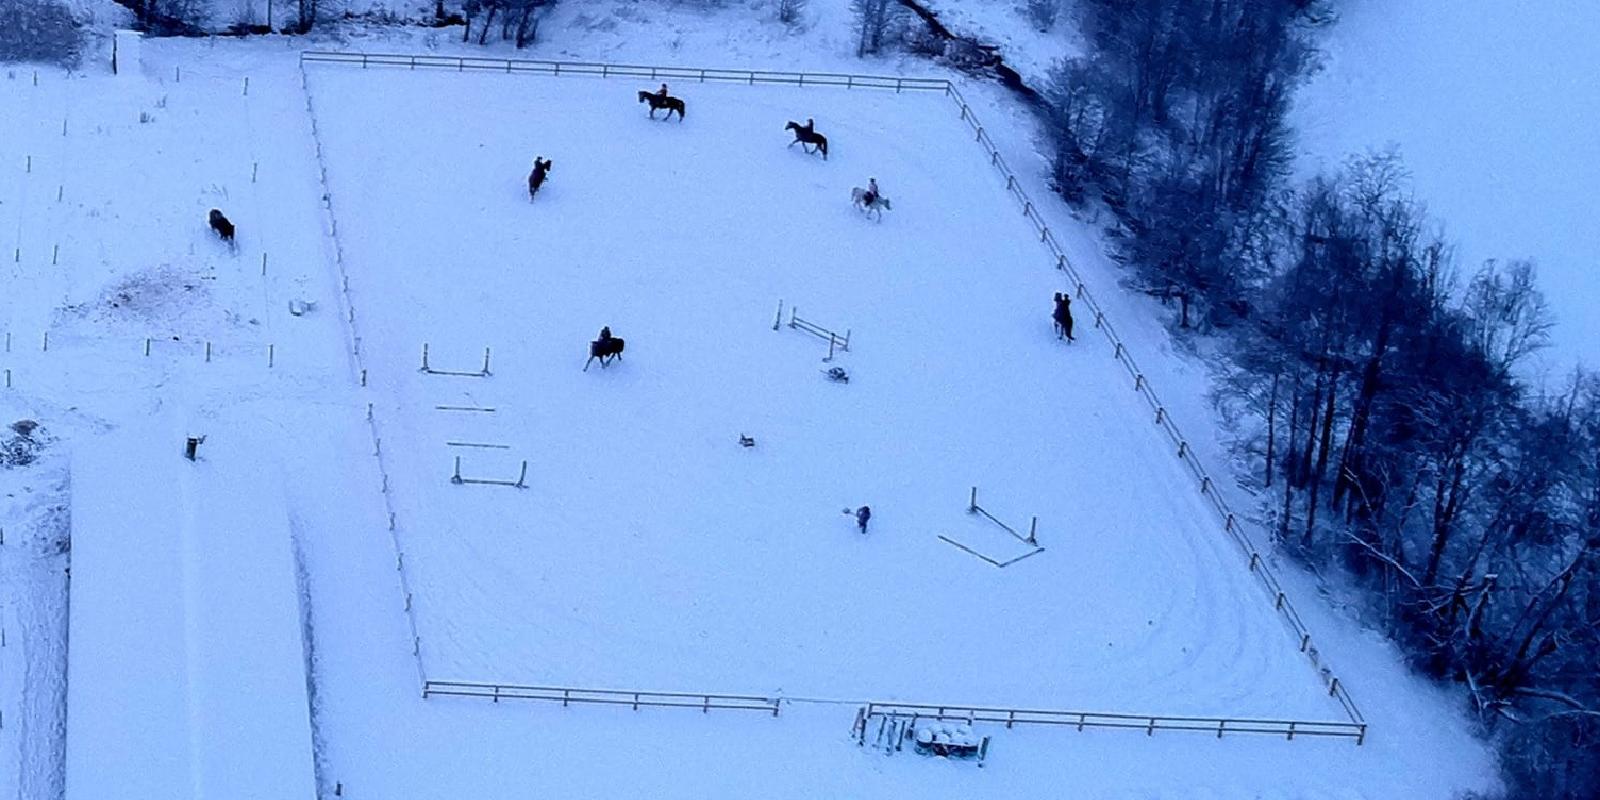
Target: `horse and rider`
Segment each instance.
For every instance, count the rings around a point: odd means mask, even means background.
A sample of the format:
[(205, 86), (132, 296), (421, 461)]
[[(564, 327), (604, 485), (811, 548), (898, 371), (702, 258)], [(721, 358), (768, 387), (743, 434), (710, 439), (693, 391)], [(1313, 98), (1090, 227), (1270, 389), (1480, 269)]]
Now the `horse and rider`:
[(870, 178), (866, 189), (856, 187), (852, 189), (852, 200), (855, 206), (864, 213), (875, 215), (881, 221), (883, 210), (892, 210), (892, 205), (889, 199), (883, 195), (879, 188), (875, 178)]
[[(799, 144), (809, 152), (819, 152), (826, 161), (828, 154), (828, 141), (826, 137), (815, 132), (814, 119), (808, 118), (804, 125), (791, 121), (787, 122), (786, 129), (794, 132), (794, 139), (789, 146)], [(814, 146), (815, 150), (807, 149)]]
[(1071, 311), (1071, 298), (1068, 293), (1056, 292), (1054, 298), (1055, 305), (1052, 316), (1059, 339), (1064, 339), (1069, 342), (1075, 341), (1073, 334), (1074, 323)]
[(597, 359), (601, 362), (602, 368), (606, 368), (612, 359), (620, 359), (625, 347), (625, 340), (619, 337), (614, 337), (609, 326), (603, 326), (598, 338), (590, 343), (589, 357), (584, 366), (583, 371), (587, 371), (591, 363)]
[(681, 122), (684, 118), (685, 104), (682, 99), (670, 96), (667, 85), (664, 81), (659, 90), (654, 92), (643, 90), (638, 91), (638, 103), (648, 103), (650, 108), (650, 117), (654, 119), (654, 111), (664, 109), (666, 113), (663, 119), (670, 119), (673, 112), (677, 113)]
[(536, 156), (533, 168), (528, 179), (528, 188), (531, 202), (539, 189), (546, 180), (553, 161)]

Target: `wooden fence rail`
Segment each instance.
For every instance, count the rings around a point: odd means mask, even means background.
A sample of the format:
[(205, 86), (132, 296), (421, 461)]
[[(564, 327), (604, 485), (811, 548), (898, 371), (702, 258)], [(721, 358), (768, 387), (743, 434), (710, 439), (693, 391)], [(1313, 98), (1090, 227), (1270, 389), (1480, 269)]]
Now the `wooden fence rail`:
[(779, 715), (780, 700), (758, 696), (702, 693), (665, 692), (499, 684), (475, 682), (426, 680), (422, 693), (425, 699), (436, 695), (486, 698), (497, 704), (501, 699), (558, 702), (565, 706), (573, 704), (590, 704), (628, 706), (634, 710), (649, 707), (699, 709), (705, 714), (712, 710), (745, 710), (766, 712), (775, 717)]
[(396, 67), (488, 72), (582, 76), (646, 78), (653, 81), (662, 79), (759, 84), (888, 89), (898, 92), (910, 90), (945, 91), (950, 81), (943, 79), (853, 74), (651, 66), (587, 62), (471, 57), (306, 51), (301, 54), (302, 63), (336, 63), (375, 67)]
[(1365, 722), (1354, 722), (1148, 715), (1096, 712), (869, 702), (858, 715), (855, 733), (860, 743), (869, 719), (882, 716), (973, 723), (1001, 724), (1009, 728), (1019, 725), (1071, 726), (1081, 731), (1087, 728), (1122, 728), (1142, 730), (1152, 736), (1156, 730), (1167, 730), (1212, 733), (1219, 738), (1226, 734), (1250, 734), (1282, 736), (1289, 740), (1299, 737), (1329, 737), (1353, 739), (1358, 746), (1363, 743), (1367, 726)]

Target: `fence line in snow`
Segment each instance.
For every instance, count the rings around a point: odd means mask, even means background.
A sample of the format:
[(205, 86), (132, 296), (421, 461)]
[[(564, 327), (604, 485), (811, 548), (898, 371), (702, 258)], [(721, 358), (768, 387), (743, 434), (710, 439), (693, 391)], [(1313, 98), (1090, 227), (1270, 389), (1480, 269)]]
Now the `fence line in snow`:
[(1117, 713), (985, 707), (947, 706), (924, 704), (869, 702), (859, 711), (853, 731), (859, 746), (865, 744), (867, 728), (872, 718), (911, 718), (914, 727), (917, 720), (950, 721), (969, 723), (1003, 724), (1008, 729), (1018, 725), (1057, 726), (1075, 727), (1079, 731), (1089, 728), (1117, 728), (1141, 730), (1151, 737), (1158, 730), (1210, 733), (1221, 739), (1226, 734), (1249, 734), (1282, 736), (1291, 741), (1297, 737), (1325, 737), (1354, 739), (1357, 745), (1363, 744), (1367, 726), (1365, 722), (1338, 722), (1247, 718), (1141, 715)]
[[(327, 166), (303, 58), (300, 63), (300, 77), (314, 146), (326, 225), (326, 234), (332, 245), (334, 262), (339, 281), (339, 300), (342, 307), (343, 326), (347, 332), (353, 377), (362, 388), (368, 385), (368, 372), (361, 349), (361, 338), (358, 332), (354, 305), (350, 289), (350, 277), (345, 265), (342, 244), (338, 236), (337, 221), (333, 208), (333, 196), (328, 180)], [(366, 406), (365, 419), (379, 473), (388, 531), (400, 586), (404, 613), (413, 643), (412, 657), (421, 684), (425, 687), (427, 680), (420, 651), (420, 633), (416, 622), (414, 597), (398, 532), (398, 517), (392, 496), (393, 486), (382, 444), (381, 432), (374, 411), (374, 404), (370, 402)]]
[(371, 67), (417, 68), (519, 74), (646, 78), (653, 81), (662, 79), (771, 85), (818, 86), (928, 91), (945, 91), (950, 83), (945, 79), (838, 73), (675, 67), (587, 62), (497, 58), (316, 51), (303, 51), (300, 63), (333, 63)]
[(475, 682), (426, 680), (422, 693), (425, 699), (436, 695), (485, 698), (497, 703), (504, 699), (559, 702), (563, 707), (576, 704), (629, 706), (632, 710), (648, 707), (697, 709), (707, 714), (712, 710), (750, 710), (768, 713), (775, 717), (779, 715), (780, 703), (778, 699), (746, 695), (557, 687)]
[(1187, 437), (1179, 429), (1142, 370), (1075, 268), (1071, 264), (1035, 204), (1005, 162), (993, 140), (954, 84), (948, 82), (944, 92), (955, 103), (961, 118), (973, 132), (975, 140), (989, 156), (989, 162), (1006, 180), (1006, 189), (1021, 206), (1023, 216), (1034, 225), (1041, 243), (1047, 247), (1054, 259), (1056, 268), (1065, 273), (1071, 284), (1072, 293), (1089, 307), (1095, 328), (1101, 332), (1112, 347), (1115, 360), (1125, 368), (1136, 392), (1150, 407), (1156, 425), (1176, 448), (1176, 456), (1187, 468), (1199, 491), (1219, 516), (1224, 532), (1241, 550), (1247, 560), (1248, 568), (1271, 597), (1275, 609), (1297, 637), (1300, 651), (1306, 654), (1316, 672), (1352, 722), (1365, 728), (1365, 720), (1348, 691), (1312, 642), (1312, 635), (1259, 550), (1243, 531), (1239, 518), (1218, 490), (1217, 485), (1195, 455)]
[[(1247, 559), (1248, 569), (1268, 593), (1275, 609), (1296, 636), (1300, 649), (1353, 724), (1365, 726), (1365, 720), (1342, 681), (1335, 674), (1312, 641), (1312, 635), (1261, 552), (1242, 530), (1242, 524), (1178, 427), (1077, 270), (1072, 266), (1052, 231), (968, 103), (952, 81), (945, 79), (843, 74), (628, 65), (593, 62), (573, 62), (442, 56), (304, 51), (299, 59), (304, 86), (306, 63), (329, 63), (370, 67), (453, 69), (459, 72), (473, 71), (547, 75), (577, 75), (728, 82), (755, 85), (829, 86), (942, 92), (951, 100), (993, 166), (1006, 181), (1005, 190), (1012, 195), (1054, 259), (1054, 266), (1070, 280), (1070, 291), (1090, 309), (1094, 326), (1113, 348), (1113, 357), (1127, 372), (1134, 389), (1153, 411), (1155, 424), (1176, 448), (1176, 455), (1190, 473), (1198, 489), (1217, 514), (1223, 530)], [(325, 192), (326, 169), (322, 168)], [(317, 158), (322, 162), (320, 143)]]
[[(136, 352), (145, 357), (156, 355), (186, 355), (203, 359), (206, 363), (248, 356), (270, 368), (275, 368), (278, 355), (275, 343), (221, 343), (203, 339), (178, 339), (168, 336), (133, 337), (128, 343), (128, 353)], [(78, 336), (45, 330), (36, 336), (20, 337), (9, 331), (0, 336), (0, 354), (35, 352), (47, 353), (64, 347), (82, 346), (104, 353), (111, 338)]]

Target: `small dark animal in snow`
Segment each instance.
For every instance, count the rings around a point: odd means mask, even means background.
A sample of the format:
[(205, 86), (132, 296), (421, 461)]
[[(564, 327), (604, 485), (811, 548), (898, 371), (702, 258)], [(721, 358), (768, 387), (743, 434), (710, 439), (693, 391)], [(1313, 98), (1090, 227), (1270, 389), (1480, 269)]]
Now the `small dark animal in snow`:
[(208, 216), (209, 225), (220, 238), (231, 246), (235, 244), (235, 226), (224, 215), (219, 209), (212, 208)]

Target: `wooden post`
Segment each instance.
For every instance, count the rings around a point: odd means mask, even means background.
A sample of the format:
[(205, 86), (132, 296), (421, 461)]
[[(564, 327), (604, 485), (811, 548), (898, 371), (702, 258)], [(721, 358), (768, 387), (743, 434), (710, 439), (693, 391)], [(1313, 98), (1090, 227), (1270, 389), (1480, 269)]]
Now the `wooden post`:
[(425, 342), (422, 347), (421, 371), (425, 372), (429, 371), (429, 345)]
[(491, 374), (490, 368), (491, 348), (485, 347), (484, 362), (482, 373), (486, 376)]
[(780, 299), (772, 328), (775, 332), (779, 329), (781, 321), (783, 306), (783, 300)]
[(1037, 546), (1036, 536), (1037, 522), (1037, 518), (1035, 515), (1032, 519), (1030, 526), (1030, 533), (1028, 537), (1028, 543), (1031, 545)]
[(971, 489), (968, 512), (971, 513), (976, 512), (978, 507), (976, 502), (977, 492), (977, 487), (973, 486)]
[(516, 488), (526, 488), (525, 480), (528, 464), (527, 460), (525, 458), (521, 463), (521, 467), (518, 480), (515, 485)]
[(269, 343), (268, 348), (268, 365), (270, 369), (274, 366), (275, 358), (275, 345)]

